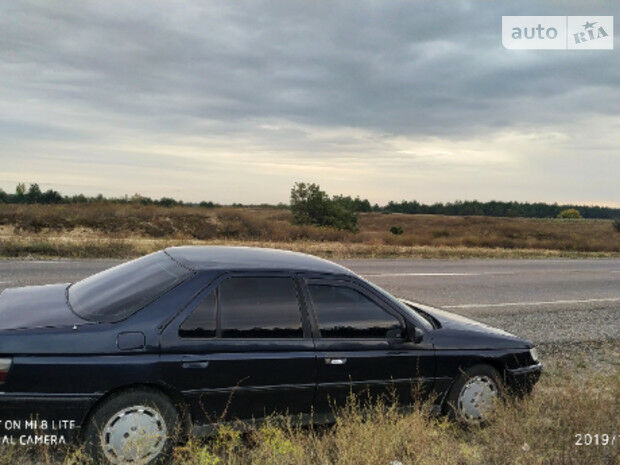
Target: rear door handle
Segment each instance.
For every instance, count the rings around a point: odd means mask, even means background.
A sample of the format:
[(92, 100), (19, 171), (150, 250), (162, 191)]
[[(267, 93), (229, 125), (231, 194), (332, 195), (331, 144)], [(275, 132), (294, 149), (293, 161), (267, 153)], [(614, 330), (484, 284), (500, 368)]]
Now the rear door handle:
[(342, 365), (346, 364), (347, 360), (346, 358), (325, 358), (325, 363), (329, 365)]

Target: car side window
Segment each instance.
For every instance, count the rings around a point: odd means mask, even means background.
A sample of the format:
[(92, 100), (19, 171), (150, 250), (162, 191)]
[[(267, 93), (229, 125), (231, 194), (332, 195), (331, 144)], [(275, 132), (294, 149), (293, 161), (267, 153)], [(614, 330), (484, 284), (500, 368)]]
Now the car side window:
[(179, 329), (179, 336), (185, 338), (210, 338), (216, 336), (216, 313), (217, 309), (216, 292), (214, 289), (201, 301), (190, 315), (182, 324)]
[(225, 338), (303, 338), (303, 333), (300, 308), (296, 288), (292, 278), (284, 277), (233, 277), (225, 280), (213, 291), (199, 303), (192, 313), (179, 327), (179, 336), (185, 338), (212, 338), (217, 336)]
[(225, 280), (219, 287), (219, 301), (221, 316), (221, 337), (226, 338), (302, 338), (303, 334), (300, 309), (296, 290), (293, 280), (287, 277), (236, 277)]
[(384, 310), (372, 300), (356, 290), (349, 287), (319, 284), (312, 284), (308, 286), (315, 311), (320, 333), (323, 338), (386, 338), (388, 329), (399, 328), (403, 325), (398, 319)]

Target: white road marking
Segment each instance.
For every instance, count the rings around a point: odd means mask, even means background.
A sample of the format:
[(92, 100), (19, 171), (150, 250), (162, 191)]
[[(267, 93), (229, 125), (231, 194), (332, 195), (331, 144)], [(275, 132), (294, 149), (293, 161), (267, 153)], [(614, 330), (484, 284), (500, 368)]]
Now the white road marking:
[(620, 273), (620, 270), (612, 270), (601, 268), (597, 269), (563, 269), (565, 270), (560, 269), (556, 270), (553, 269), (549, 270), (540, 270), (536, 272), (545, 272), (545, 273), (550, 271), (554, 272), (573, 272), (588, 273), (586, 272), (595, 273)]
[(466, 276), (471, 276), (492, 275), (490, 274), (499, 275), (507, 275), (516, 274), (513, 272), (473, 272), (475, 273), (467, 272), (408, 272), (404, 273), (388, 273), (366, 274), (362, 274), (362, 276), (369, 277), (388, 277), (411, 276), (441, 277)]
[(444, 273), (418, 272), (416, 273), (412, 272), (410, 273), (389, 273), (369, 274), (365, 274), (362, 276), (371, 277), (387, 277), (410, 276), (476, 276), (481, 273)]
[(408, 272), (392, 273), (388, 272), (384, 273), (379, 273), (361, 274), (362, 276), (369, 277), (445, 277), (468, 276), (504, 275), (547, 273), (551, 272), (574, 273), (572, 272), (620, 273), (620, 270), (611, 270), (597, 269), (593, 270), (589, 269), (561, 269), (557, 270), (554, 269), (550, 270), (535, 270), (513, 271), (494, 271), (472, 272)]
[(608, 302), (613, 302), (620, 301), (620, 297), (613, 298), (586, 299), (580, 300), (565, 300), (549, 301), (527, 302), (511, 302), (505, 303), (483, 304), (468, 304), (458, 305), (442, 306), (442, 308), (447, 308), (451, 309), (464, 308), (493, 307), (527, 306), (536, 306), (547, 305), (564, 304), (585, 303)]

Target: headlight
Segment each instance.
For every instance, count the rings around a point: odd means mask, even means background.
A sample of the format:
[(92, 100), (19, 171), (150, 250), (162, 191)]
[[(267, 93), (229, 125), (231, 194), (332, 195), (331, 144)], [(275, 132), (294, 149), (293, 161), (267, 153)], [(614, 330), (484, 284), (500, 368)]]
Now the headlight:
[(532, 359), (535, 362), (539, 362), (538, 355), (536, 348), (531, 348), (530, 351), (530, 355)]

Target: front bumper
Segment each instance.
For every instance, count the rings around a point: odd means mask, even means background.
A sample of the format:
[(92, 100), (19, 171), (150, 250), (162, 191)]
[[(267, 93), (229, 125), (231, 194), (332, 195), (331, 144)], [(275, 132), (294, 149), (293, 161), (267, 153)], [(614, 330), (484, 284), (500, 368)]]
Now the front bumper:
[(543, 364), (539, 362), (535, 364), (514, 369), (508, 369), (507, 371), (509, 384), (517, 393), (529, 393), (540, 377), (543, 370)]

